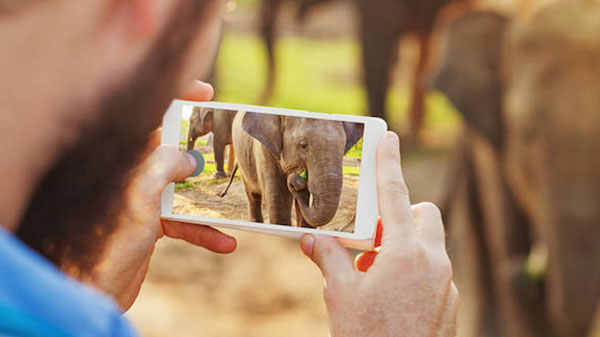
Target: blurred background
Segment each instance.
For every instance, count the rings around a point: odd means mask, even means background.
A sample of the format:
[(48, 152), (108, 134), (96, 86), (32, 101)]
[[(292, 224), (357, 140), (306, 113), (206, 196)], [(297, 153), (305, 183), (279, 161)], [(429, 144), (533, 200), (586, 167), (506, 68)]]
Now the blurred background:
[[(600, 3), (596, 0), (545, 1), (541, 0), (240, 0), (228, 2), (220, 50), (210, 80), (216, 88), (216, 101), (265, 105), (330, 113), (370, 115), (385, 118), (391, 129), (401, 134), (403, 166), (413, 202), (432, 201), (441, 207), (448, 232), (448, 244), (461, 297), (459, 336), (600, 336), (600, 160), (595, 150), (600, 143)], [(144, 336), (328, 336), (327, 317), (322, 298), (322, 278), (316, 267), (301, 254), (297, 241), (229, 230), (238, 240), (238, 250), (229, 256), (219, 256), (174, 240), (160, 241), (138, 301), (127, 314)]]

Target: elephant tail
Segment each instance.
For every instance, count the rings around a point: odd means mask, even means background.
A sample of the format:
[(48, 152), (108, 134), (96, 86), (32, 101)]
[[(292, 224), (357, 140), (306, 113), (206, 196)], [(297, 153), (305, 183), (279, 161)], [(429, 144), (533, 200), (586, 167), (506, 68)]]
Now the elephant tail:
[(218, 196), (221, 198), (223, 198), (227, 193), (229, 189), (232, 184), (238, 169), (238, 163), (236, 163), (232, 172), (231, 175), (230, 179), (227, 186), (225, 188)]

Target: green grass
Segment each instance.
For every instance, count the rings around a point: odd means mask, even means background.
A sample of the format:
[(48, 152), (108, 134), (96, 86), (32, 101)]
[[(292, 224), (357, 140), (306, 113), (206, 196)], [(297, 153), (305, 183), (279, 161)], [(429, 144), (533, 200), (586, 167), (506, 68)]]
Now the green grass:
[[(286, 37), (279, 41), (276, 51), (279, 64), (276, 85), (273, 96), (267, 105), (272, 106), (321, 112), (345, 114), (364, 114), (366, 110), (366, 97), (361, 83), (360, 50), (358, 44), (351, 40), (316, 40), (300, 37)], [(262, 43), (256, 35), (228, 32), (224, 37), (220, 55), (218, 61), (218, 78), (216, 100), (225, 102), (251, 104), (259, 104), (266, 76), (266, 58)], [(436, 135), (455, 130), (460, 121), (459, 116), (443, 94), (435, 92), (428, 95), (426, 99), (427, 115), (425, 121), (426, 133)], [(391, 86), (387, 104), (390, 113), (390, 123), (406, 128), (406, 119), (409, 102), (408, 88), (400, 84)]]
[(346, 175), (354, 175), (359, 176), (360, 174), (360, 167), (343, 166), (343, 174)]
[[(364, 94), (358, 82), (357, 65), (360, 51), (355, 43), (348, 41), (327, 41), (302, 38), (286, 38), (280, 40), (276, 51), (279, 62), (279, 69), (274, 96), (268, 105), (280, 107), (334, 113), (357, 114), (364, 110)], [(224, 38), (218, 62), (218, 73), (219, 79), (216, 98), (220, 101), (251, 104), (258, 104), (262, 92), (266, 76), (266, 58), (262, 44), (257, 36), (248, 34), (228, 33)]]
[(179, 191), (195, 188), (200, 185), (200, 182), (198, 181), (185, 180), (187, 181), (179, 182), (175, 183), (175, 192), (179, 192)]
[(362, 139), (356, 144), (346, 153), (345, 157), (357, 158), (361, 158), (362, 154), (362, 151), (363, 139)]

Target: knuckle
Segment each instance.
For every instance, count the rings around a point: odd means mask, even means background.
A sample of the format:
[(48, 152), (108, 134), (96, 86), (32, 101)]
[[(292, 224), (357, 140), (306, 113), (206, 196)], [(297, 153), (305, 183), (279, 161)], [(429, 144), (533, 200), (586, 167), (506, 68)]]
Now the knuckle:
[(451, 284), (451, 295), (455, 298), (457, 302), (460, 296), (460, 292), (455, 283), (453, 281)]
[(431, 202), (423, 202), (414, 206), (413, 209), (417, 216), (424, 215), (437, 219), (441, 220), (442, 216), (441, 212), (438, 206)]
[(446, 255), (445, 257), (438, 259), (433, 265), (434, 271), (439, 281), (443, 284), (448, 284), (452, 283), (453, 277), (453, 268), (449, 259)]
[(385, 184), (387, 189), (394, 192), (403, 194), (407, 194), (408, 193), (408, 189), (406, 185), (405, 181), (396, 176), (393, 176), (388, 179)]
[(423, 265), (424, 263), (428, 263), (429, 259), (427, 251), (423, 245), (417, 240), (409, 240), (400, 248), (395, 250), (391, 255), (390, 253), (391, 258), (399, 262), (403, 265), (407, 264), (412, 265)]

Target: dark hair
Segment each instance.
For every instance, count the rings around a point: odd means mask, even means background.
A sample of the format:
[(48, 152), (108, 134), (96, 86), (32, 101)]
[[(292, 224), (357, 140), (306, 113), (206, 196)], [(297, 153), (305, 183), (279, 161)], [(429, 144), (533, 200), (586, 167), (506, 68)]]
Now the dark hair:
[(130, 180), (130, 172), (142, 158), (148, 144), (150, 133), (158, 127), (164, 112), (175, 95), (176, 85), (181, 74), (182, 63), (190, 42), (195, 36), (207, 5), (213, 0), (183, 0), (147, 59), (129, 80), (107, 94), (99, 105), (98, 120), (83, 127), (80, 139), (72, 146), (61, 154), (54, 165), (45, 175), (38, 186), (18, 230), (17, 234), (23, 241), (58, 265), (72, 273), (87, 273), (96, 264), (110, 235), (118, 226), (117, 218), (124, 205), (124, 192)]

